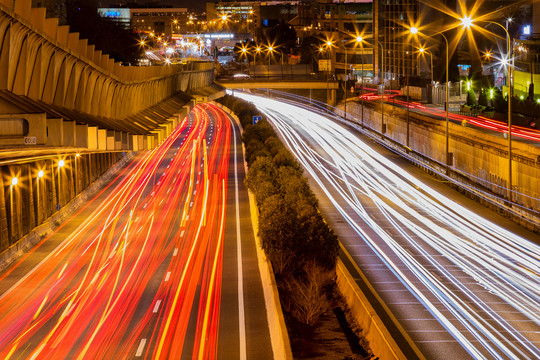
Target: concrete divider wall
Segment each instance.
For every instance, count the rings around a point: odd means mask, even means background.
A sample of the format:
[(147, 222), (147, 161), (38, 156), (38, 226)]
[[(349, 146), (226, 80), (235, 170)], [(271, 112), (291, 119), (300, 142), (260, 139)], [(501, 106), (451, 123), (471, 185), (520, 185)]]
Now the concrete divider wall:
[[(468, 127), (466, 123), (456, 124), (449, 122), (449, 150), (453, 155), (455, 170), (464, 174), (460, 179), (466, 178), (469, 183), (482, 186), (501, 196), (505, 196), (508, 176), (508, 140), (501, 136), (496, 136)], [(515, 190), (514, 201), (529, 209), (540, 211), (540, 180), (540, 152), (537, 146), (518, 141), (512, 141), (513, 158), (512, 171), (513, 190)], [(446, 123), (444, 119), (435, 119), (410, 112), (410, 127), (409, 148), (441, 163), (445, 163), (446, 141)], [(405, 146), (407, 130), (406, 111), (386, 104), (385, 108), (384, 121), (387, 125), (387, 131), (385, 136)], [(364, 107), (363, 116), (363, 122), (365, 126), (377, 132), (381, 132), (381, 113), (372, 108)], [(362, 123), (362, 108), (360, 103), (347, 102), (348, 119), (358, 123)], [(343, 111), (337, 110), (338, 114), (343, 116)], [(540, 222), (540, 217), (536, 217), (537, 222)], [(341, 104), (338, 109), (344, 109)]]
[(372, 352), (381, 359), (390, 360), (406, 360), (407, 358), (400, 349), (388, 331), (385, 325), (371, 305), (342, 261), (339, 259), (336, 267), (337, 283), (338, 287), (359, 326), (362, 330), (362, 334), (368, 342)]

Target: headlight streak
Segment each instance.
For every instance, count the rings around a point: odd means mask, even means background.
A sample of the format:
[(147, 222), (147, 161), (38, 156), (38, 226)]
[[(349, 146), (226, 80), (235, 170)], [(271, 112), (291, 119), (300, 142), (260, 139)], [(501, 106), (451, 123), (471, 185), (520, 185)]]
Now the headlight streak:
[[(345, 129), (329, 120), (300, 108), (244, 94), (236, 94), (254, 103), (269, 116), (290, 148), (340, 212), (377, 254), (467, 350), (474, 358), (485, 358), (485, 353), (467, 337), (463, 336), (447, 317), (443, 316), (387, 255), (345, 211), (342, 202), (332, 192), (337, 193), (385, 242), (421, 283), (428, 288), (483, 346), (493, 358), (532, 358), (540, 356), (539, 348), (524, 334), (519, 333), (506, 319), (464, 285), (430, 254), (435, 250), (472, 277), (477, 283), (509, 304), (537, 325), (540, 324), (538, 279), (540, 252), (537, 246), (499, 227), (445, 198), (409, 175), (403, 176), (401, 170), (366, 146)], [(358, 195), (366, 194), (407, 243), (436, 269), (436, 273), (443, 274), (445, 281), (440, 281), (430, 270), (420, 263), (369, 216), (361, 204)], [(308, 133), (314, 145), (309, 146), (299, 132)], [(423, 245), (428, 244), (433, 250), (428, 252)], [(421, 244), (414, 237), (422, 239)]]
[[(125, 177), (116, 190), (85, 220), (81, 226), (27, 275), (0, 297), (0, 355), (2, 359), (29, 357), (36, 358), (98, 358), (131, 357), (137, 352), (146, 357), (177, 358), (181, 355), (190, 316), (199, 309), (205, 309), (204, 323), (196, 323), (197, 342), (191, 345), (196, 350), (203, 348), (203, 358), (216, 358), (221, 290), (222, 264), (222, 239), (227, 188), (231, 124), (226, 114), (220, 109), (211, 105), (199, 105), (159, 147), (146, 153)], [(164, 263), (166, 274), (147, 312), (134, 316), (146, 287), (156, 272)], [(182, 302), (171, 307), (177, 289), (182, 295)], [(197, 292), (201, 284), (209, 284), (210, 290), (201, 289), (201, 297), (197, 300)], [(181, 315), (171, 320), (166, 331), (162, 331), (170, 314)], [(182, 210), (188, 205), (188, 213), (182, 226)], [(190, 249), (199, 245), (191, 261), (188, 256)], [(184, 143), (176, 151), (171, 148), (176, 141)], [(196, 184), (189, 179), (192, 173), (197, 173)], [(175, 154), (171, 161), (165, 161), (168, 152)], [(155, 176), (157, 170), (166, 166), (167, 170)], [(189, 278), (182, 287), (181, 277)]]

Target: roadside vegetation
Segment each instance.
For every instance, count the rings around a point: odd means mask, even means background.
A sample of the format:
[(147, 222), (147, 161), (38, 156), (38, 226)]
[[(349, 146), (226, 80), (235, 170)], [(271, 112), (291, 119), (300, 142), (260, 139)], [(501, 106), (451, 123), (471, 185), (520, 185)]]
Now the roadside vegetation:
[[(321, 332), (321, 324), (329, 324), (328, 317), (334, 318), (334, 327), (343, 328), (342, 336), (350, 354), (331, 358), (366, 358), (368, 354), (360, 344), (360, 339), (353, 335), (352, 342), (347, 331), (352, 333), (346, 320), (341, 319), (336, 313), (346, 306), (337, 289), (335, 268), (339, 249), (338, 238), (326, 222), (318, 210), (318, 202), (303, 174), (302, 168), (278, 137), (270, 124), (254, 105), (229, 95), (217, 100), (237, 115), (243, 127), (242, 140), (244, 144), (248, 169), (245, 183), (255, 196), (259, 214), (259, 235), (262, 247), (271, 263), (276, 279), (282, 305), (285, 315), (295, 358), (306, 358), (322, 355), (321, 351), (332, 351), (332, 346), (322, 349), (325, 345), (317, 344), (315, 333)], [(253, 116), (262, 116), (261, 120), (254, 126)]]

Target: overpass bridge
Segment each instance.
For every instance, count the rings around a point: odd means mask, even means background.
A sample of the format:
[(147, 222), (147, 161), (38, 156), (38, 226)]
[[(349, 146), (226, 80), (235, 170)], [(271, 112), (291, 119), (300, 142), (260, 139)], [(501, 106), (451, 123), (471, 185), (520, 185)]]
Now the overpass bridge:
[(313, 90), (326, 90), (326, 103), (332, 105), (336, 103), (336, 92), (339, 88), (339, 82), (333, 80), (325, 81), (318, 79), (314, 80), (297, 78), (287, 79), (270, 77), (265, 79), (255, 79), (227, 80), (219, 79), (215, 82), (228, 89), (261, 89), (284, 90), (309, 90), (309, 95), (310, 99)]
[(192, 62), (167, 66), (141, 67), (123, 66), (69, 30), (69, 26), (59, 26), (57, 18), (45, 18), (45, 8), (31, 8), (31, 0), (0, 0), (0, 171), (0, 253), (17, 247), (17, 240), (31, 229), (53, 215), (96, 179), (127, 152), (154, 148), (169, 134), (198, 101), (210, 100), (222, 96), (224, 89), (214, 83), (214, 67), (212, 62)]

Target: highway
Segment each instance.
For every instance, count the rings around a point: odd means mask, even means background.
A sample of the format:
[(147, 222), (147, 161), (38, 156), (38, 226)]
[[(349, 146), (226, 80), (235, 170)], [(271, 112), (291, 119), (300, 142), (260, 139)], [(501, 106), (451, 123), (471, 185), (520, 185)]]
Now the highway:
[(223, 359), (272, 358), (264, 301), (257, 264), (246, 189), (243, 184), (245, 174), (238, 126), (219, 107), (203, 104), (196, 107), (163, 143), (153, 150), (142, 153), (105, 189), (54, 233), (0, 275), (0, 359)]
[[(289, 148), (303, 166), (321, 203), (321, 210), (338, 235), (347, 252), (365, 275), (402, 331), (402, 335), (418, 349), (418, 359), (540, 359), (540, 241), (540, 237), (513, 225), (418, 170), (399, 157), (340, 124), (300, 106), (238, 92), (238, 96), (254, 103), (269, 119)], [(511, 227), (511, 231), (497, 224)]]

